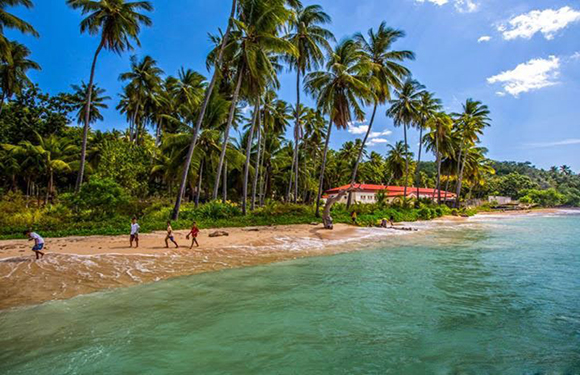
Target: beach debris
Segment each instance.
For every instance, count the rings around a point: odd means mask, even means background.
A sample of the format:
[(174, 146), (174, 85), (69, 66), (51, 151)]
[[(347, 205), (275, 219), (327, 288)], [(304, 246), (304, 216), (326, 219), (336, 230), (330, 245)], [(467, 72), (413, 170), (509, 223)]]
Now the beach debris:
[(210, 233), (208, 236), (212, 238), (217, 237), (229, 236), (229, 233), (225, 231), (217, 231)]
[(321, 223), (315, 222), (311, 222), (310, 225), (315, 226), (319, 225)]
[(242, 231), (251, 232), (258, 232), (259, 230), (259, 228), (255, 228), (251, 227), (253, 228), (242, 228)]

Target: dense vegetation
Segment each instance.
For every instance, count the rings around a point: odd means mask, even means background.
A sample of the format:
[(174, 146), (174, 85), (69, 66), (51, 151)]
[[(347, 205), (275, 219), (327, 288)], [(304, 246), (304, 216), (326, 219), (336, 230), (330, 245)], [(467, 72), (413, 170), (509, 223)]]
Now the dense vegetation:
[[(66, 0), (69, 5), (83, 14), (80, 31), (97, 36), (98, 44), (88, 82), (71, 83), (71, 91), (50, 96), (28, 79), (27, 73), (41, 67), (30, 58), (31, 52), (22, 44), (7, 40), (3, 33), (7, 27), (37, 36), (33, 26), (7, 12), (8, 6), (32, 6), (31, 0), (0, 1), (0, 176), (0, 225), (4, 236), (32, 225), (55, 234), (125, 232), (127, 218), (135, 214), (144, 218), (143, 230), (160, 229), (168, 217), (186, 219), (176, 226), (186, 226), (193, 218), (208, 226), (312, 222), (318, 210), (322, 193), (328, 188), (358, 181), (381, 184), (434, 187), (455, 191), (464, 199), (496, 194), (513, 196), (525, 202), (551, 206), (580, 204), (580, 178), (565, 167), (542, 171), (529, 165), (488, 161), (479, 140), (491, 120), (487, 106), (467, 98), (460, 113), (446, 114), (439, 99), (413, 78), (405, 64), (416, 57), (413, 52), (395, 48), (406, 34), (383, 25), (337, 41), (326, 27), (332, 20), (319, 6), (302, 6), (298, 0), (234, 0), (226, 30), (210, 37), (215, 47), (206, 60), (211, 77), (184, 67), (174, 74), (165, 74), (152, 56), (131, 57), (131, 70), (118, 77), (125, 87), (117, 99), (98, 86), (94, 70), (101, 52), (124, 53), (139, 44), (140, 29), (151, 24), (152, 5), (149, 1), (107, 0)], [(448, 211), (434, 203), (422, 203), (411, 209), (402, 207), (358, 207), (363, 224), (389, 214), (407, 220), (437, 216)], [(367, 151), (376, 117), (387, 115), (404, 130), (404, 140), (388, 147), (385, 155)], [(333, 128), (345, 129), (356, 121), (368, 123), (363, 137), (334, 150), (328, 147)], [(127, 117), (127, 129), (100, 132), (91, 130), (91, 124), (104, 120), (100, 110), (113, 105)], [(297, 98), (293, 104), (277, 98), (278, 73), (289, 68), (296, 73)], [(406, 134), (412, 129), (420, 133), (419, 152), (411, 152)], [(334, 215), (337, 222), (348, 220), (348, 208), (339, 206)], [(316, 108), (306, 107), (300, 97), (303, 91), (315, 101)], [(426, 151), (432, 153), (436, 162), (420, 162)]]

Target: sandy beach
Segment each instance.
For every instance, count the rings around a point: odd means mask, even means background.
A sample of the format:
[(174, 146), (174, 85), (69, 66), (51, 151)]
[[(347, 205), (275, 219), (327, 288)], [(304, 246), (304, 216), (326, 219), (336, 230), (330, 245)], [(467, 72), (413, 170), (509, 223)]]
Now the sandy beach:
[[(165, 231), (140, 235), (140, 248), (129, 248), (129, 236), (98, 236), (55, 238), (46, 238), (46, 256), (40, 261), (34, 260), (31, 243), (26, 240), (0, 240), (0, 309), (40, 303), (52, 300), (70, 298), (79, 295), (109, 289), (162, 280), (173, 277), (265, 264), (306, 257), (327, 255), (360, 250), (365, 242), (372, 244), (377, 235), (389, 235), (396, 231), (362, 228), (340, 224), (332, 231), (324, 230), (321, 225), (300, 225), (219, 229), (228, 232), (228, 236), (210, 238), (210, 234), (217, 230), (202, 230), (198, 238), (200, 246), (189, 249), (190, 241), (185, 238), (187, 231), (175, 231), (175, 237), (180, 247), (176, 249), (170, 242), (170, 248), (165, 248)], [(433, 222), (460, 223), (468, 219), (460, 217), (446, 217)], [(525, 215), (530, 212), (494, 212), (490, 215)], [(556, 210), (533, 210), (538, 214), (552, 213)]]

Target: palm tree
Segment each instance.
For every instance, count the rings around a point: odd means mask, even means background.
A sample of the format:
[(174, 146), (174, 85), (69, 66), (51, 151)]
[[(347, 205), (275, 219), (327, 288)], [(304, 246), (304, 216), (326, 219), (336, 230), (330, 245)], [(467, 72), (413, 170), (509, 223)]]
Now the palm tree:
[(80, 165), (75, 191), (79, 191), (83, 181), (88, 134), (90, 121), (89, 117), (92, 98), (95, 70), (98, 57), (102, 48), (120, 54), (125, 51), (134, 49), (131, 43), (141, 44), (138, 38), (142, 25), (149, 26), (153, 23), (150, 18), (138, 11), (152, 11), (153, 7), (149, 1), (141, 1), (129, 2), (125, 0), (67, 0), (67, 4), (74, 9), (80, 9), (83, 15), (89, 14), (80, 24), (81, 33), (87, 32), (92, 35), (100, 35), (100, 42), (96, 50), (93, 60), (88, 87), (83, 136)]
[(461, 144), (459, 148), (459, 155), (457, 159), (457, 179), (456, 194), (457, 198), (455, 204), (455, 208), (459, 207), (463, 175), (465, 167), (467, 154), (467, 149), (474, 146), (479, 141), (479, 137), (483, 132), (483, 128), (490, 126), (489, 122), (490, 120), (489, 116), (490, 112), (487, 106), (478, 101), (468, 99), (463, 106), (463, 112), (459, 114), (454, 114), (457, 124), (457, 130), (461, 140)]
[(418, 126), (420, 131), (419, 138), (419, 150), (418, 155), (416, 172), (417, 190), (417, 197), (420, 197), (419, 190), (420, 188), (418, 183), (420, 175), (420, 167), (422, 150), (423, 142), (423, 132), (426, 127), (427, 122), (431, 119), (440, 111), (442, 107), (441, 100), (434, 97), (434, 94), (426, 91), (425, 90), (421, 96), (419, 108), (418, 107), (419, 121)]
[(333, 124), (338, 128), (345, 129), (354, 118), (362, 121), (365, 114), (358, 100), (369, 102), (373, 96), (366, 79), (369, 67), (366, 61), (362, 58), (363, 54), (358, 44), (349, 38), (338, 44), (326, 63), (326, 71), (315, 72), (311, 73), (306, 77), (305, 86), (307, 92), (316, 98), (318, 108), (329, 116), (329, 121), (322, 160), (316, 206), (316, 213), (319, 217), (320, 201), (324, 184), (324, 175), (330, 137)]
[[(193, 135), (188, 152), (185, 159), (184, 168), (181, 178), (180, 185), (172, 215), (172, 220), (177, 220), (179, 216), (179, 212), (186, 187), (187, 182), (188, 172), (196, 145), (199, 131), (204, 120), (205, 114), (215, 86), (219, 77), (224, 52), (225, 48), (229, 41), (232, 27), (234, 23), (237, 7), (237, 0), (232, 0), (232, 6), (226, 31), (221, 41), (219, 52), (214, 65), (214, 72), (211, 80), (205, 92), (204, 98), (193, 131)], [(226, 137), (224, 137), (224, 143), (227, 143)], [(218, 176), (221, 170), (218, 170)]]
[[(8, 42), (6, 49), (6, 54), (10, 57), (0, 62), (0, 88), (2, 91), (0, 98), (0, 115), (2, 112), (5, 100), (9, 100), (14, 94), (20, 94), (24, 87), (32, 84), (27, 75), (28, 70), (32, 69), (37, 70), (41, 69), (40, 65), (29, 59), (30, 51), (27, 47), (17, 42)], [(2, 14), (0, 7), (0, 17)]]
[(85, 122), (88, 117), (89, 125), (102, 120), (103, 120), (103, 116), (101, 112), (102, 109), (107, 109), (108, 105), (104, 102), (111, 99), (111, 97), (104, 95), (106, 90), (101, 88), (94, 84), (92, 90), (93, 92), (91, 100), (90, 113), (87, 117), (86, 109), (90, 107), (87, 105), (88, 99), (87, 95), (89, 91), (86, 83), (82, 82), (81, 85), (70, 85), (74, 91), (72, 95), (73, 109), (77, 111), (76, 119), (79, 124)]
[(445, 141), (450, 135), (453, 125), (453, 121), (450, 116), (443, 112), (438, 112), (426, 122), (426, 127), (431, 130), (428, 134), (427, 133), (422, 141), (426, 143), (428, 151), (433, 151), (436, 157), (437, 172), (436, 183), (436, 188), (438, 191), (438, 203), (441, 204), (441, 170)]
[(25, 34), (26, 34), (38, 37), (39, 35), (32, 25), (12, 14), (6, 11), (6, 8), (10, 6), (23, 6), (29, 9), (33, 7), (33, 3), (32, 0), (0, 0), (0, 60), (11, 63), (10, 48), (10, 41), (5, 37), (4, 33), (5, 29), (15, 29)]
[(403, 143), (405, 142), (399, 141), (394, 146), (389, 144), (388, 146), (389, 150), (387, 154), (386, 160), (386, 167), (390, 174), (390, 179), (395, 181), (399, 181), (406, 176), (408, 165), (408, 159), (413, 157), (412, 153), (408, 150), (408, 146)]
[[(294, 13), (289, 22), (290, 33), (286, 37), (296, 48), (298, 52), (296, 56), (290, 55), (285, 58), (292, 69), (296, 70), (296, 101), (295, 108), (300, 109), (301, 76), (305, 75), (310, 70), (319, 68), (324, 60), (324, 51), (330, 53), (332, 49), (328, 41), (334, 41), (334, 37), (332, 33), (323, 27), (323, 25), (330, 23), (331, 19), (322, 9), (319, 5), (314, 5), (303, 7), (300, 3), (294, 8)], [(293, 160), (294, 178), (294, 203), (297, 203), (298, 191), (299, 161), (299, 146), (302, 135), (302, 125), (300, 121), (300, 110), (295, 110), (294, 147), (294, 156)], [(292, 175), (289, 183), (292, 185)]]
[[(140, 62), (134, 54), (131, 58), (131, 71), (123, 73), (119, 76), (119, 80), (123, 82), (128, 82), (127, 86), (125, 89), (126, 93), (130, 93), (129, 99), (132, 105), (133, 111), (131, 125), (135, 125), (135, 130), (139, 130), (139, 126), (137, 126), (138, 114), (142, 112), (146, 108), (152, 108), (154, 100), (154, 96), (159, 89), (162, 83), (161, 75), (165, 73), (158, 67), (156, 62), (151, 56), (145, 56)], [(160, 135), (160, 127), (157, 123), (156, 130), (156, 144), (159, 145)], [(130, 136), (131, 140), (137, 140), (137, 133), (130, 132)], [(148, 113), (143, 113), (144, 117), (148, 117)]]
[[(400, 63), (406, 60), (414, 60), (415, 56), (413, 52), (405, 50), (399, 51), (393, 51), (392, 46), (397, 40), (405, 36), (405, 32), (387, 27), (383, 21), (376, 32), (371, 28), (368, 32), (368, 41), (362, 33), (355, 34), (355, 39), (360, 45), (365, 54), (365, 57), (371, 65), (370, 82), (374, 95), (374, 105), (372, 115), (356, 162), (352, 173), (351, 184), (356, 182), (359, 165), (361, 161), (365, 147), (372, 130), (377, 109), (379, 105), (383, 105), (387, 101), (391, 99), (391, 90), (401, 88), (403, 78), (409, 75), (410, 71)], [(352, 195), (350, 192), (347, 205), (351, 204)]]
[[(394, 118), (394, 124), (396, 127), (403, 126), (404, 132), (404, 142), (408, 150), (408, 142), (407, 131), (408, 127), (417, 124), (419, 121), (420, 116), (419, 111), (421, 104), (421, 100), (423, 93), (424, 86), (421, 85), (415, 80), (408, 78), (401, 89), (396, 91), (397, 99), (395, 100), (391, 100), (391, 107), (387, 112), (387, 116)], [(406, 199), (407, 195), (409, 169), (409, 161), (407, 157), (406, 164), (406, 172), (404, 184), (404, 196)]]

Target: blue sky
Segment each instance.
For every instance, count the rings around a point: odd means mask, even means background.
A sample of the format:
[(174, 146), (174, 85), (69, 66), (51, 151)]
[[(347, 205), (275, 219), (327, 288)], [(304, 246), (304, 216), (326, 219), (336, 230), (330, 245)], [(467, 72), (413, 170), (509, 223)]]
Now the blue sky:
[[(491, 108), (493, 122), (483, 139), (483, 145), (489, 148), (489, 158), (501, 160), (529, 161), (544, 168), (565, 163), (580, 173), (580, 42), (580, 2), (573, 0), (324, 0), (316, 1), (304, 0), (305, 4), (319, 3), (334, 20), (329, 27), (339, 39), (377, 27), (383, 20), (392, 27), (404, 30), (408, 35), (396, 44), (397, 49), (410, 49), (416, 53), (417, 60), (408, 64), (415, 78), (442, 99), (447, 110), (458, 111), (467, 97), (482, 101)], [(97, 38), (79, 34), (80, 13), (67, 7), (64, 0), (36, 0), (34, 10), (14, 9), (15, 13), (32, 23), (42, 35), (37, 39), (9, 32), (9, 36), (27, 44), (32, 51), (34, 60), (42, 64), (43, 70), (31, 74), (33, 80), (51, 94), (70, 90), (70, 85), (88, 79), (91, 60), (98, 42)], [(206, 75), (205, 58), (210, 47), (207, 34), (225, 25), (230, 5), (230, 0), (152, 0), (156, 11), (151, 14), (154, 26), (144, 30), (141, 36), (142, 47), (133, 52), (140, 56), (151, 55), (168, 74), (175, 74), (181, 66), (201, 71)], [(113, 98), (102, 122), (95, 125), (96, 129), (126, 128), (124, 118), (114, 110), (121, 87), (117, 77), (129, 68), (129, 53), (119, 56), (105, 51), (99, 59), (96, 80)], [(402, 134), (385, 115), (386, 107), (380, 109), (374, 128), (376, 133), (370, 150), (385, 153), (387, 144), (402, 139)], [(335, 132), (331, 145), (337, 149), (344, 141), (357, 139), (365, 124), (356, 124), (348, 131)], [(285, 73), (281, 78), (280, 97), (293, 103), (295, 96), (294, 75)], [(413, 133), (412, 144), (416, 149), (418, 136)]]

